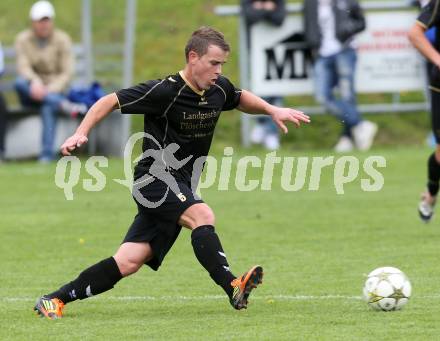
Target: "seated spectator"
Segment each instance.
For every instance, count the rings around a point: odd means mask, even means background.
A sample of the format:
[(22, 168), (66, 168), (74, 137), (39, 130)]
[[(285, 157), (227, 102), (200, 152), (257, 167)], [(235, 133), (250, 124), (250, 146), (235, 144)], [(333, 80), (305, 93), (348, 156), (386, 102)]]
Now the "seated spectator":
[(54, 144), (56, 128), (56, 115), (65, 100), (65, 92), (73, 75), (74, 61), (71, 39), (66, 33), (54, 28), (55, 9), (49, 1), (39, 1), (34, 3), (30, 10), (31, 28), (19, 33), (16, 38), (15, 45), (17, 57), (17, 67), (18, 77), (15, 84), (21, 103), (26, 106), (39, 106), (43, 128), (42, 137), (42, 151), (38, 161), (45, 163), (51, 161), (55, 158), (54, 151)]

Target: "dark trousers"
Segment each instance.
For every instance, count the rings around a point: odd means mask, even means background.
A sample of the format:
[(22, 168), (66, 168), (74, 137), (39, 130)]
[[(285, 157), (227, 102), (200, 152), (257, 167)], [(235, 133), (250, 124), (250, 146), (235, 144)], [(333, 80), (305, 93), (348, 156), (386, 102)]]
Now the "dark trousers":
[(6, 103), (4, 98), (2, 94), (0, 92), (0, 153), (3, 153), (5, 149), (5, 143), (6, 123), (6, 116), (7, 112)]

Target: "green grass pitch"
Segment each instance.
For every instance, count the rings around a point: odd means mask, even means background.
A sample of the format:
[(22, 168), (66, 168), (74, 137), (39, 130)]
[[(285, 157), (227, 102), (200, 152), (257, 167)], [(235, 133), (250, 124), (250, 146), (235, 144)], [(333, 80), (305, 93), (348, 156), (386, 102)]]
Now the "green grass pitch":
[[(381, 169), (386, 183), (381, 191), (367, 193), (360, 190), (361, 173), (357, 180), (345, 186), (345, 195), (337, 195), (333, 183), (333, 167), (323, 169), (319, 191), (285, 192), (280, 187), (280, 169), (277, 165), (271, 191), (238, 192), (232, 185), (229, 191), (218, 191), (215, 187), (203, 191), (203, 197), (216, 212), (216, 227), (234, 273), (239, 274), (255, 263), (263, 265), (265, 272), (264, 284), (252, 293), (247, 311), (233, 311), (220, 289), (214, 285), (205, 271), (196, 261), (190, 243), (190, 233), (185, 229), (157, 274), (145, 267), (133, 276), (120, 282), (113, 290), (94, 298), (69, 304), (62, 320), (50, 321), (36, 317), (32, 309), (36, 298), (74, 278), (82, 269), (112, 254), (118, 246), (134, 216), (135, 206), (127, 189), (111, 180), (123, 177), (122, 160), (110, 160), (109, 168), (103, 170), (108, 184), (102, 192), (85, 192), (80, 183), (88, 176), (84, 171), (84, 161), (79, 185), (74, 188), (74, 201), (65, 200), (63, 193), (54, 183), (55, 165), (43, 166), (33, 163), (13, 163), (0, 165), (0, 227), (1, 237), (0, 260), (0, 340), (45, 340), (49, 339), (84, 340), (373, 340), (438, 340), (440, 329), (439, 218), (435, 217), (431, 224), (423, 225), (417, 217), (416, 206), (425, 181), (426, 161), (430, 151), (424, 148), (411, 147), (397, 150), (384, 149), (356, 155), (361, 161), (370, 155), (383, 155), (387, 161), (387, 168)], [(387, 313), (372, 311), (360, 298), (365, 274), (377, 267), (387, 265), (397, 266), (408, 275), (413, 285), (413, 296), (403, 311)], [(283, 156), (328, 156), (330, 151), (292, 152), (282, 151)], [(255, 170), (248, 176), (255, 179), (261, 178), (261, 173)], [(251, 151), (254, 155), (263, 156), (263, 152)]]

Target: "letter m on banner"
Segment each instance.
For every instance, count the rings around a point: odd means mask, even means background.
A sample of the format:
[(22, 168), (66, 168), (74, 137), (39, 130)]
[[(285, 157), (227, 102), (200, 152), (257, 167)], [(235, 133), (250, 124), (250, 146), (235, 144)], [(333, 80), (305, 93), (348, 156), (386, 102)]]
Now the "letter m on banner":
[(287, 38), (275, 43), (272, 47), (264, 49), (266, 60), (266, 69), (265, 78), (267, 81), (274, 80), (281, 80), (284, 78), (288, 78), (289, 80), (302, 79), (308, 78), (308, 65), (311, 59), (310, 52), (305, 46), (303, 34), (299, 33), (294, 33)]

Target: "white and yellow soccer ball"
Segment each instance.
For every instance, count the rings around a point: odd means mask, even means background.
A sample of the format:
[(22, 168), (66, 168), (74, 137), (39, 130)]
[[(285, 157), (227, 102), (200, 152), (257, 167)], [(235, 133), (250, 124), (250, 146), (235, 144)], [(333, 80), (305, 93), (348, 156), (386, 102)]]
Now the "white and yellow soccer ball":
[(363, 289), (363, 294), (364, 298), (373, 309), (387, 311), (400, 310), (406, 305), (411, 295), (412, 287), (408, 277), (400, 270), (394, 267), (380, 267), (369, 273)]

